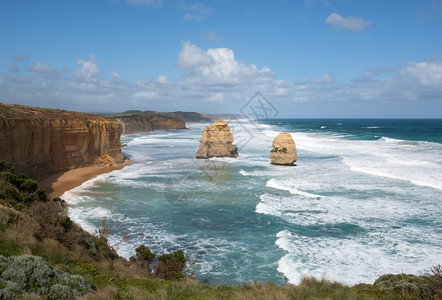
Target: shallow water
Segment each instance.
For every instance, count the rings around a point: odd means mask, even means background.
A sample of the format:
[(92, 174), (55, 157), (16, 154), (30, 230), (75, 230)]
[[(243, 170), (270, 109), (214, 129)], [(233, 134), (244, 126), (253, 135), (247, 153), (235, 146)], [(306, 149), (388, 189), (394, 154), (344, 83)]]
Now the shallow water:
[[(225, 158), (198, 160), (194, 159), (203, 124), (189, 125), (189, 130), (160, 132), (122, 137), (122, 142), (129, 144), (122, 151), (135, 162), (130, 166), (98, 177), (63, 195), (69, 202), (69, 215), (87, 230), (94, 231), (101, 225), (101, 218), (106, 217), (113, 232), (110, 238), (111, 244), (116, 244), (124, 233), (129, 235), (130, 242), (117, 247), (118, 253), (129, 258), (139, 244), (145, 244), (158, 254), (183, 248), (188, 259), (197, 261), (193, 269), (199, 278), (213, 284), (223, 282), (228, 284), (271, 280), (282, 285), (287, 282), (298, 283), (303, 276), (316, 276), (351, 284), (362, 282), (372, 283), (380, 274), (405, 272), (418, 274), (441, 262), (442, 252), (442, 151), (442, 120), (272, 120), (260, 123), (242, 122), (230, 123), (241, 156), (237, 159)], [(281, 131), (290, 132), (297, 143), (298, 158), (297, 167), (274, 166), (268, 162), (273, 138)]]

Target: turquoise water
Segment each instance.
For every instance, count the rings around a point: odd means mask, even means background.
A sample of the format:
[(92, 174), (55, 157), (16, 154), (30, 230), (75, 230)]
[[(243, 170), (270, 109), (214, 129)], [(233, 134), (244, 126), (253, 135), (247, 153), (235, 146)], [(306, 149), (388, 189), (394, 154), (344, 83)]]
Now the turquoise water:
[[(67, 193), (63, 197), (69, 201), (69, 215), (91, 233), (100, 226), (102, 218), (106, 217), (113, 231), (109, 241), (116, 245), (124, 233), (130, 236), (129, 242), (116, 247), (121, 256), (130, 257), (138, 245), (145, 244), (158, 254), (182, 248), (188, 258), (196, 262), (192, 269), (199, 279), (215, 284), (222, 282), (229, 284), (271, 280), (279, 284), (296, 283), (304, 276), (316, 276), (351, 284), (362, 282), (372, 283), (380, 274), (405, 272), (418, 274), (441, 262), (442, 252), (442, 120), (288, 120), (264, 120), (260, 123), (240, 121), (230, 123), (240, 154), (240, 158), (218, 158), (198, 161), (194, 158), (204, 124), (190, 124), (188, 130), (149, 133), (122, 137), (122, 142), (128, 144), (122, 151), (135, 162), (124, 169), (100, 176)], [(281, 131), (290, 132), (297, 144), (298, 160), (296, 167), (275, 166), (270, 164), (269, 155), (273, 138)]]

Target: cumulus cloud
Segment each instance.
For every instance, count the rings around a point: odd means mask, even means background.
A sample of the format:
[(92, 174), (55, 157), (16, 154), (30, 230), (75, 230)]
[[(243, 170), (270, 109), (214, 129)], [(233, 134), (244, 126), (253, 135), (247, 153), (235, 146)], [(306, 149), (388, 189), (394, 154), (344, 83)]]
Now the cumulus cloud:
[(137, 99), (151, 100), (155, 99), (158, 95), (159, 94), (155, 91), (138, 91), (140, 92), (135, 92), (132, 96), (132, 98)]
[(326, 18), (326, 23), (331, 26), (340, 29), (345, 29), (353, 31), (353, 32), (357, 32), (365, 30), (370, 24), (370, 21), (363, 20), (362, 18), (350, 16), (345, 18), (336, 13), (332, 13)]
[(442, 103), (442, 60), (435, 59), (422, 62), (406, 62), (402, 66), (395, 68), (387, 68), (373, 69), (364, 73), (361, 77), (355, 78), (349, 83), (345, 84), (337, 82), (333, 80), (327, 80), (323, 77), (319, 79), (304, 79), (298, 82), (295, 90), (296, 100), (315, 99), (321, 101), (381, 101), (395, 103), (400, 103), (404, 101), (430, 101)]
[(407, 62), (400, 66), (391, 66), (368, 70), (359, 77), (345, 83), (337, 81), (331, 73), (313, 78), (302, 77), (297, 81), (289, 81), (279, 78), (268, 68), (238, 61), (233, 50), (226, 48), (215, 48), (204, 50), (186, 41), (177, 57), (182, 59), (183, 76), (176, 81), (170, 81), (164, 74), (153, 79), (143, 78), (133, 82), (127, 81), (116, 71), (103, 75), (96, 58), (91, 54), (88, 59), (78, 59), (76, 68), (71, 72), (72, 76), (48, 76), (44, 71), (25, 76), (15, 73), (0, 76), (0, 102), (17, 103), (38, 106), (57, 107), (66, 109), (100, 111), (106, 110), (121, 111), (129, 109), (156, 110), (187, 110), (206, 111), (213, 110), (237, 112), (258, 90), (278, 108), (278, 103), (284, 105), (300, 103), (318, 103), (317, 107), (323, 107), (323, 103), (341, 103), (345, 105), (355, 103), (387, 103), (401, 107), (403, 103), (442, 103), (442, 59), (438, 58), (416, 62)]
[(414, 82), (423, 86), (442, 86), (442, 62), (438, 61), (428, 62), (422, 62), (418, 63), (412, 62), (408, 62), (400, 69), (398, 73), (402, 78), (402, 79), (407, 81)]
[(164, 75), (160, 75), (159, 77), (158, 75), (157, 81), (160, 83), (166, 84), (169, 83), (168, 77)]
[(50, 66), (44, 63), (38, 62), (33, 66), (28, 67), (28, 71), (39, 73), (45, 73), (47, 74), (56, 73), (56, 70), (54, 69)]
[(178, 56), (177, 66), (185, 68), (202, 66), (207, 65), (213, 62), (212, 57), (205, 52), (200, 48), (192, 44), (188, 41), (184, 41), (186, 42), (182, 42), (183, 46), (181, 51)]
[(251, 64), (249, 65), (239, 62), (235, 59), (234, 50), (226, 48), (215, 48), (204, 51), (189, 42), (185, 42), (178, 58), (188, 58), (181, 61), (176, 65), (187, 68), (186, 72), (179, 82), (182, 84), (204, 86), (225, 86), (223, 87), (234, 86), (249, 85), (256, 86), (263, 83), (270, 84), (274, 79), (274, 75), (269, 68), (265, 67), (260, 69), (255, 65)]
[(119, 73), (115, 72), (112, 72), (111, 74), (111, 78), (114, 80), (120, 80), (120, 78), (121, 78)]
[(89, 55), (89, 60), (87, 61), (80, 59), (77, 60), (77, 64), (82, 67), (81, 68), (81, 69), (74, 70), (72, 73), (75, 79), (79, 81), (88, 82), (95, 81), (97, 76), (101, 73), (98, 67), (98, 64), (94, 55)]
[(25, 62), (30, 60), (30, 57), (27, 55), (17, 55), (15, 56), (11, 59), (17, 62)]

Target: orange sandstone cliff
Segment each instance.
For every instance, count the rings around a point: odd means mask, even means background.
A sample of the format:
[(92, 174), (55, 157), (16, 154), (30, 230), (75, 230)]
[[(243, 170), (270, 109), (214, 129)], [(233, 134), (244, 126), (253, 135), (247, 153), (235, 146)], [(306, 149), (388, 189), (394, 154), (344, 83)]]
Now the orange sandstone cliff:
[(109, 120), (105, 118), (90, 114), (51, 109), (39, 108), (18, 105), (0, 104), (0, 159), (11, 162), (18, 171), (26, 173), (35, 179), (39, 180), (58, 172), (74, 168), (89, 166), (97, 164), (104, 164), (109, 165), (121, 163), (124, 159), (121, 152), (120, 137), (120, 126), (118, 122)]

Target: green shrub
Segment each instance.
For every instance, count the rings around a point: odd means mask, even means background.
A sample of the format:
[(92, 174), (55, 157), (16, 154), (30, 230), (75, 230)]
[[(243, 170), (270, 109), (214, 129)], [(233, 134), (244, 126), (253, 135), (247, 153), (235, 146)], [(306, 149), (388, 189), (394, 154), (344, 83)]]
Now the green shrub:
[(31, 193), (35, 193), (37, 190), (38, 186), (37, 182), (31, 179), (26, 179), (21, 183), (20, 188), (20, 190), (24, 192)]
[(172, 256), (177, 263), (182, 267), (180, 268), (184, 268), (186, 263), (186, 259), (182, 250), (179, 250), (172, 253)]
[(0, 178), (12, 184), (17, 187), (18, 179), (17, 175), (14, 173), (9, 171), (5, 171), (1, 173)]
[(34, 293), (47, 296), (50, 299), (71, 299), (83, 295), (91, 290), (90, 284), (85, 281), (83, 277), (74, 275), (70, 275), (55, 268), (50, 265), (41, 257), (29, 255), (13, 256), (7, 258), (0, 255), (0, 286), (1, 284), (0, 295), (0, 299), (14, 299), (19, 295), (25, 293)]
[(60, 205), (64, 205), (66, 203), (65, 200), (62, 199), (58, 197), (56, 197), (51, 200), (54, 202), (56, 202), (60, 204)]
[(81, 229), (81, 244), (86, 247), (86, 248), (89, 252), (90, 255), (96, 258), (98, 255), (98, 251), (97, 246), (92, 236), (86, 231)]
[(19, 201), (27, 205), (28, 205), (36, 201), (36, 195), (32, 193), (33, 194), (26, 193), (21, 195), (21, 201)]
[(0, 172), (13, 172), (15, 171), (13, 165), (10, 163), (3, 160), (0, 160)]
[(378, 287), (382, 291), (401, 293), (413, 294), (419, 291), (419, 286), (423, 281), (423, 279), (415, 275), (405, 274), (386, 274), (379, 277), (373, 284)]
[(60, 225), (65, 229), (65, 232), (69, 231), (72, 227), (73, 223), (73, 221), (67, 216), (65, 217), (60, 221)]
[(167, 280), (179, 280), (184, 278), (186, 259), (185, 259), (183, 251), (179, 250), (174, 252), (171, 254), (164, 254), (158, 257), (159, 261), (155, 271), (155, 275), (159, 278)]
[(137, 257), (137, 259), (143, 260), (149, 262), (149, 263), (155, 258), (155, 254), (147, 247), (143, 245), (141, 245), (135, 249)]
[(36, 193), (37, 200), (42, 202), (46, 202), (48, 200), (45, 189), (42, 188), (38, 188), (38, 189)]
[(16, 209), (20, 210), (36, 201), (47, 201), (47, 197), (46, 192), (43, 188), (38, 188), (37, 182), (31, 179), (25, 174), (22, 173), (18, 174), (14, 174), (14, 169), (9, 167), (2, 161), (0, 161), (0, 166), (2, 165), (7, 169), (0, 173), (0, 199), (2, 203), (6, 205), (10, 205)]
[(272, 149), (271, 152), (275, 153), (277, 152), (281, 152), (285, 154), (288, 151), (287, 148), (283, 147), (284, 148), (278, 148), (276, 147)]
[(7, 257), (20, 254), (21, 248), (20, 246), (14, 243), (0, 239), (0, 255), (6, 256)]

